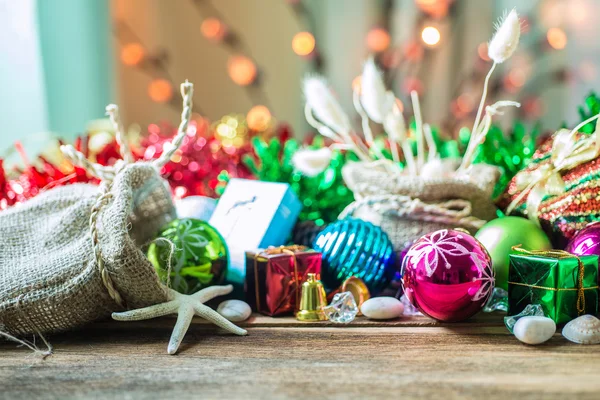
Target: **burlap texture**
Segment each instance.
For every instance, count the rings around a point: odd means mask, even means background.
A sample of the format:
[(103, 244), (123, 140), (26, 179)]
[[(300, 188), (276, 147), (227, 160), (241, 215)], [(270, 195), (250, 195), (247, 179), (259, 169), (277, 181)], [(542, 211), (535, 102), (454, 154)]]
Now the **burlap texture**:
[[(100, 277), (90, 235), (90, 220), (91, 210), (100, 194), (99, 187), (91, 184), (74, 184), (49, 190), (29, 201), (0, 213), (0, 325), (13, 334), (42, 333), (67, 330), (110, 315), (120, 308), (110, 296)], [(107, 270), (117, 290), (130, 308), (138, 308), (165, 301), (166, 296), (153, 267), (139, 248), (152, 239), (162, 225), (174, 218), (175, 212), (168, 188), (152, 164), (138, 163), (125, 166), (115, 177), (111, 189), (112, 196), (99, 213), (98, 222), (99, 244)]]
[[(406, 196), (426, 203), (433, 204), (458, 199), (470, 202), (472, 217), (486, 221), (496, 218), (496, 208), (492, 200), (492, 191), (499, 177), (499, 172), (497, 168), (483, 164), (477, 164), (472, 166), (467, 173), (450, 177), (412, 177), (396, 173), (392, 173), (381, 167), (374, 167), (364, 163), (360, 162), (347, 164), (343, 170), (344, 181), (353, 192), (357, 200), (371, 196), (390, 195)], [(401, 251), (422, 235), (439, 229), (464, 228), (474, 233), (476, 229), (467, 225), (462, 225), (454, 220), (446, 223), (430, 221), (426, 216), (419, 214), (410, 214), (399, 217), (389, 210), (383, 212), (376, 207), (364, 205), (359, 207), (353, 212), (353, 216), (366, 220), (380, 226), (388, 235), (393, 244), (396, 251)]]

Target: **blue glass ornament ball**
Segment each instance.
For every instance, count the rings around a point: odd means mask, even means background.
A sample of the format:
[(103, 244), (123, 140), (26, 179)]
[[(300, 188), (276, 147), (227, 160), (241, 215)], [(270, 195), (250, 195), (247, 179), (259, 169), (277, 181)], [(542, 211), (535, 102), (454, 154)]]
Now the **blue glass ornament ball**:
[(375, 295), (385, 288), (393, 277), (395, 271), (394, 267), (395, 261), (393, 246), (387, 235), (381, 228), (363, 220), (351, 218), (347, 218), (330, 224), (318, 234), (313, 243), (313, 248), (322, 253), (322, 265), (321, 280), (326, 289), (330, 291), (338, 288), (344, 280), (352, 276), (362, 279), (370, 290), (371, 295)]

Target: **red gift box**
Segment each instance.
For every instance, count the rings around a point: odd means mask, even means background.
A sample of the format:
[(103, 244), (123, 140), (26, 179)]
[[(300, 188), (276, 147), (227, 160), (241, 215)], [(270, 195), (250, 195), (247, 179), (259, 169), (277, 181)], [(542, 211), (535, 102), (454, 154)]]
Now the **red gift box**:
[(253, 310), (271, 316), (295, 313), (300, 303), (301, 286), (306, 280), (308, 274), (313, 273), (320, 277), (322, 254), (302, 246), (288, 246), (286, 247), (279, 247), (253, 252), (246, 252), (246, 273), (245, 288), (247, 300)]

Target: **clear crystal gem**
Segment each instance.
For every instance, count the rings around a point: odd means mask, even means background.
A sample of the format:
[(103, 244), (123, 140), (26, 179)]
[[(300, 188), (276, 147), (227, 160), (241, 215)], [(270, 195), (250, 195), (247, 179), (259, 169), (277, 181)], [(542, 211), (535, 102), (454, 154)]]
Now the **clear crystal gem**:
[(351, 292), (342, 292), (335, 295), (329, 305), (322, 309), (329, 320), (335, 323), (341, 323), (346, 324), (352, 322), (355, 318), (359, 310)]
[(499, 311), (508, 312), (508, 294), (506, 290), (499, 288), (494, 288), (492, 294), (485, 305), (483, 311), (488, 313), (490, 312)]
[(504, 317), (504, 322), (508, 330), (512, 333), (514, 326), (519, 319), (526, 316), (545, 316), (541, 305), (537, 304), (528, 304), (525, 308), (521, 313), (511, 316)]
[(413, 306), (411, 302), (408, 299), (405, 294), (403, 294), (400, 299), (401, 302), (404, 306), (404, 310), (403, 315), (406, 316), (421, 316), (422, 314), (417, 308)]

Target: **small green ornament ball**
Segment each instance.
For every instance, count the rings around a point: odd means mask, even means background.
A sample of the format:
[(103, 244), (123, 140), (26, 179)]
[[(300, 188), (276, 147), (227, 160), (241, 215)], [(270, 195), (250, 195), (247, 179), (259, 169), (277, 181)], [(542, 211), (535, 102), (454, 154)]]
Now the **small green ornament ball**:
[(541, 228), (531, 221), (525, 218), (508, 216), (496, 219), (487, 223), (476, 233), (475, 238), (479, 240), (488, 251), (492, 259), (493, 266), (495, 273), (495, 286), (507, 290), (508, 286), (509, 255), (512, 247), (518, 245), (527, 250), (548, 250), (552, 248), (551, 242)]
[[(166, 282), (168, 278), (172, 288), (181, 293), (190, 294), (209, 286), (221, 284), (225, 279), (228, 263), (228, 251), (224, 240), (217, 230), (204, 221), (190, 218), (183, 218), (174, 220), (162, 228), (157, 237), (148, 248), (147, 257), (153, 265), (162, 281)], [(169, 256), (171, 260), (170, 275), (169, 274)]]

